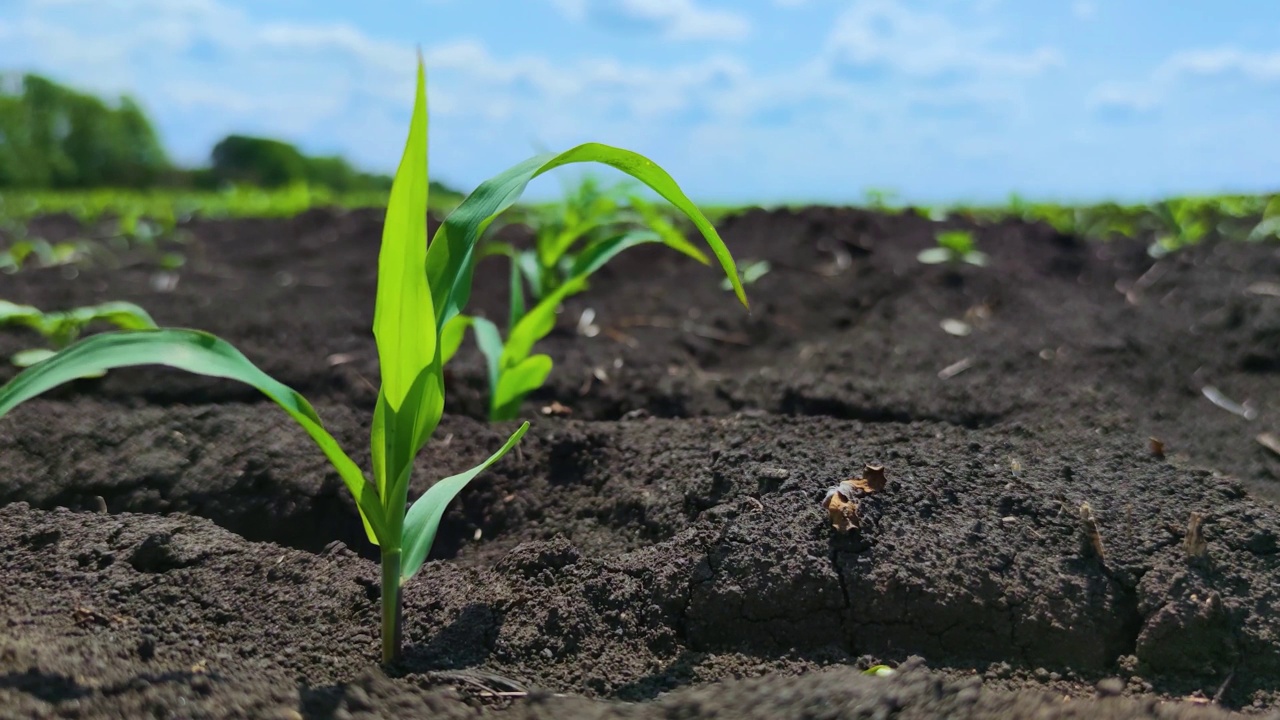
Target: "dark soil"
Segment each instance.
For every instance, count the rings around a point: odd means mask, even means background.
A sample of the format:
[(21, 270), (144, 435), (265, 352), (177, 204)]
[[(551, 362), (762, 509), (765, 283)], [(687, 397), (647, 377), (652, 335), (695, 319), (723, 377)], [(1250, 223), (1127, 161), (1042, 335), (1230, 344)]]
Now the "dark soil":
[[(1210, 242), (1154, 262), (1139, 243), (1092, 244), (1026, 223), (973, 226), (990, 267), (925, 267), (914, 260), (941, 226), (914, 216), (816, 208), (732, 216), (721, 227), (739, 260), (768, 259), (775, 269), (751, 287), (752, 313), (743, 312), (712, 270), (651, 247), (624, 254), (566, 307), (559, 329), (542, 346), (558, 363), (551, 382), (524, 407), (534, 425), (518, 450), (466, 489), (447, 516), (430, 562), (406, 589), (406, 656), (396, 668), (378, 668), (378, 569), (346, 490), (304, 433), (250, 388), (153, 369), (123, 371), (50, 392), (0, 421), (0, 716), (681, 718), (1202, 717), (1280, 711), (1280, 459), (1255, 438), (1280, 431), (1280, 246)], [(205, 328), (230, 340), (263, 368), (309, 396), (335, 436), (363, 463), (378, 379), (371, 325), (380, 214), (315, 211), (289, 221), (193, 222), (195, 246), (175, 288), (163, 291), (146, 265), (0, 275), (0, 297), (52, 310), (113, 299), (142, 303), (161, 324)], [(450, 366), (448, 416), (420, 460), (414, 492), (489, 455), (513, 428), (485, 424), (482, 360), (469, 344)], [(886, 466), (888, 487), (860, 500), (861, 529), (837, 533), (819, 503), (828, 487), (859, 474), (867, 462)], [(506, 268), (492, 260), (478, 274), (474, 312), (503, 316)], [(30, 233), (54, 239), (79, 232), (72, 220), (55, 217), (34, 222)], [(0, 356), (37, 342), (31, 334), (3, 331)], [(1209, 401), (1205, 387), (1249, 408), (1248, 420)], [(1202, 548), (1186, 541), (1192, 512), (1205, 516)], [(589, 307), (600, 333), (587, 338), (574, 330)], [(862, 675), (875, 662), (901, 666), (892, 678)], [(944, 332), (943, 320), (963, 322), (966, 336)], [(570, 418), (543, 414), (554, 402), (572, 410)]]

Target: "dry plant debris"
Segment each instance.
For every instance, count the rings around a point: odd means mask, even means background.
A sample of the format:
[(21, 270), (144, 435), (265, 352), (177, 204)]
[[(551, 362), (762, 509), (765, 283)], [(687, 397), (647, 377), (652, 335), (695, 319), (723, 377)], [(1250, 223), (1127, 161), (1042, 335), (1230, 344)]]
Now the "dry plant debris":
[(1255, 437), (1256, 441), (1264, 447), (1276, 455), (1280, 455), (1280, 435), (1268, 432), (1262, 432)]
[(1103, 543), (1097, 522), (1088, 503), (1084, 501), (1079, 508), (1079, 514), (1086, 541), (1085, 547), (1086, 553), (1094, 555), (1097, 559), (1105, 564), (1106, 559)]
[(1207, 543), (1202, 530), (1205, 516), (1200, 513), (1192, 511), (1190, 515), (1184, 539), (1183, 546), (1188, 556), (1192, 558), (1204, 558), (1207, 553)]
[(845, 480), (827, 491), (821, 503), (823, 508), (827, 511), (833, 527), (839, 532), (847, 532), (860, 526), (857, 499), (863, 496), (882, 491), (887, 483), (883, 465), (867, 464), (864, 469), (862, 477)]

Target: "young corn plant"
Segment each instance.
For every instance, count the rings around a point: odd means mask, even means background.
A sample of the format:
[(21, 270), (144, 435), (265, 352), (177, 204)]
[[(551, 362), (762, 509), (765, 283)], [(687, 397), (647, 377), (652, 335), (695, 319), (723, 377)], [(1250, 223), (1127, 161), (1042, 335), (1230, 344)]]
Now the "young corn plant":
[[(87, 373), (140, 365), (163, 365), (207, 376), (236, 380), (256, 387), (292, 417), (319, 446), (353, 496), (369, 539), (379, 547), (381, 559), (382, 660), (389, 664), (399, 659), (402, 634), (401, 589), (420, 570), (434, 540), (447, 504), (475, 477), (514, 447), (529, 426), (525, 422), (495, 453), (475, 468), (439, 481), (410, 505), (407, 498), (414, 459), (436, 429), (444, 406), (443, 354), (446, 326), (461, 313), (469, 300), (479, 235), (494, 217), (516, 201), (531, 178), (568, 163), (601, 162), (633, 175), (676, 204), (692, 206), (667, 173), (643, 156), (606, 145), (585, 144), (564, 152), (532, 158), (483, 183), (450, 214), (427, 246), (426, 237), (428, 182), (425, 71), (419, 59), (416, 95), (408, 137), (388, 202), (380, 252), (373, 328), (382, 376), (371, 429), (371, 480), (327, 432), (311, 404), (293, 389), (268, 376), (229, 343), (204, 331), (176, 328), (103, 333), (81, 340), (22, 372), (0, 389), (0, 418), (22, 402)], [(717, 241), (711, 246), (727, 271), (737, 277), (732, 259), (707, 222), (707, 230)], [(745, 292), (738, 286), (738, 297), (745, 303)]]
[[(156, 329), (156, 324), (149, 314), (139, 306), (125, 302), (111, 302), (59, 312), (43, 312), (32, 306), (20, 305), (0, 299), (0, 326), (7, 325), (26, 327), (41, 335), (52, 348), (34, 348), (17, 352), (9, 359), (13, 365), (24, 368), (29, 367), (52, 356), (75, 341), (86, 327), (95, 322), (105, 322), (124, 330)], [(80, 377), (100, 377), (104, 372)]]
[(704, 264), (708, 263), (706, 256), (689, 242), (651, 203), (632, 192), (627, 184), (603, 185), (593, 176), (585, 176), (576, 187), (569, 189), (561, 202), (528, 212), (523, 221), (534, 229), (534, 247), (523, 249), (504, 242), (485, 242), (481, 256), (502, 255), (510, 258), (513, 292), (520, 290), (520, 299), (512, 305), (514, 314), (523, 314), (524, 286), (533, 302), (540, 301), (572, 281), (580, 267), (580, 259), (596, 255), (607, 249), (609, 258), (626, 249), (642, 243), (662, 243)]
[(943, 231), (936, 234), (937, 246), (921, 251), (917, 256), (918, 261), (925, 264), (946, 264), (954, 266), (964, 263), (980, 266), (985, 266), (989, 260), (988, 256), (976, 249), (976, 242), (971, 232), (967, 231)]
[[(648, 227), (606, 233), (592, 239), (586, 228), (604, 228), (609, 221), (602, 215), (581, 208), (618, 207), (601, 199), (611, 197), (603, 193), (588, 194), (580, 189), (565, 216), (573, 219), (566, 230), (548, 234), (539, 231), (534, 250), (520, 251), (510, 247), (502, 253), (511, 255), (510, 296), (507, 337), (505, 342), (497, 325), (486, 318), (460, 315), (451, 320), (445, 330), (445, 363), (457, 352), (467, 328), (471, 328), (485, 361), (490, 392), (489, 415), (491, 421), (515, 420), (526, 396), (541, 387), (552, 370), (553, 362), (547, 354), (532, 354), (533, 346), (554, 329), (557, 309), (565, 299), (586, 290), (588, 278), (624, 250), (640, 244), (660, 242), (707, 265), (707, 258), (650, 204), (634, 195), (629, 200)], [(725, 288), (736, 291), (745, 305), (743, 285), (755, 279), (747, 272), (740, 278), (729, 254), (708, 219), (688, 200), (665, 172), (637, 176), (664, 196), (698, 228), (726, 271)], [(526, 309), (522, 277), (529, 282), (536, 303)], [(572, 251), (575, 241), (588, 237), (581, 250)], [(596, 198), (590, 203), (580, 201), (584, 197)]]

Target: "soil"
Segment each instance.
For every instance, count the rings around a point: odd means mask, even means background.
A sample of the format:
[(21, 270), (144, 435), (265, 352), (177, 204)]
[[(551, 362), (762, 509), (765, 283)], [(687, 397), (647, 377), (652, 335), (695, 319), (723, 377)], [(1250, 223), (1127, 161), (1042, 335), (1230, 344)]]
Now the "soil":
[[(566, 306), (558, 328), (540, 347), (557, 362), (551, 380), (523, 408), (533, 425), (519, 449), (471, 484), (447, 514), (429, 564), (405, 589), (406, 655), (396, 667), (378, 667), (378, 569), (350, 497), (303, 432), (250, 388), (146, 367), (75, 383), (18, 407), (0, 424), (0, 717), (507, 717), (514, 718), (1209, 717), (1280, 712), (1280, 457), (1256, 439), (1280, 427), (1280, 246), (1214, 241), (1153, 261), (1140, 241), (1093, 243), (1020, 222), (981, 224), (830, 208), (743, 212), (720, 225), (738, 260), (769, 260), (773, 270), (749, 287), (751, 314), (735, 304), (714, 270), (650, 246), (622, 255)], [(190, 255), (175, 285), (148, 266), (34, 270), (0, 278), (0, 297), (53, 310), (108, 300), (139, 302), (162, 324), (212, 330), (311, 400), (331, 431), (363, 465), (378, 376), (371, 326), (380, 217), (375, 211), (312, 211), (291, 220), (192, 221)], [(447, 416), (417, 465), (412, 495), (489, 455), (514, 426), (486, 424), (483, 361), (469, 343), (449, 367)], [(883, 464), (888, 485), (856, 499), (859, 527), (838, 532), (820, 503), (829, 488), (864, 473), (864, 464)], [(971, 228), (990, 266), (923, 266), (914, 258), (940, 228)], [(499, 319), (506, 304), (506, 268), (495, 259), (481, 265), (471, 310)], [(71, 218), (38, 218), (29, 231), (56, 241), (82, 231)], [(0, 332), (0, 356), (38, 343), (32, 334)], [(862, 674), (878, 662), (898, 667), (890, 678)]]

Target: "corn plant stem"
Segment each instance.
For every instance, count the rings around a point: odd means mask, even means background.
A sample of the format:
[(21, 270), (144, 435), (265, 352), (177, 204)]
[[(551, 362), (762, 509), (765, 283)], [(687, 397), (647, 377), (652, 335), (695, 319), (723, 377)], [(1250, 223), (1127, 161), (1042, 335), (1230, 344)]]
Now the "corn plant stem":
[(389, 665), (397, 661), (400, 656), (402, 635), (401, 572), (401, 553), (399, 549), (388, 551), (384, 550), (381, 554), (382, 580), (382, 623), (382, 660), (384, 665)]

